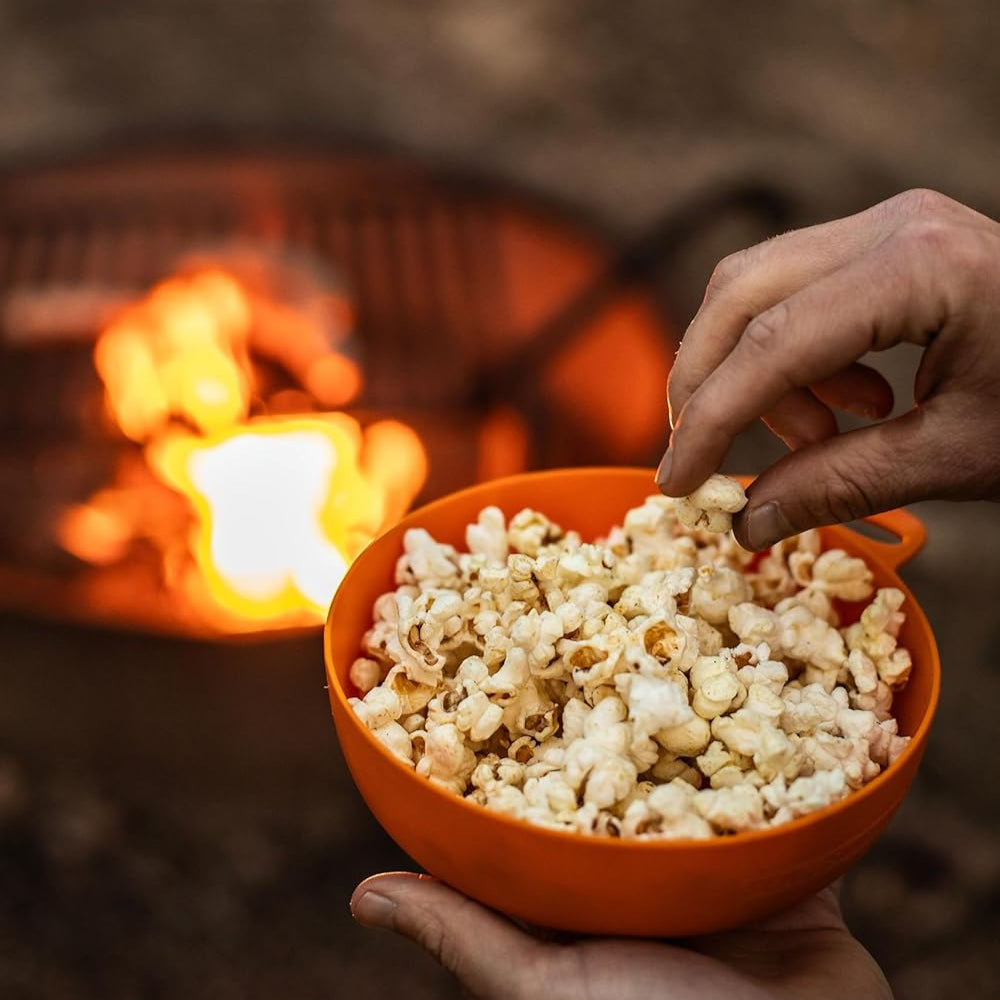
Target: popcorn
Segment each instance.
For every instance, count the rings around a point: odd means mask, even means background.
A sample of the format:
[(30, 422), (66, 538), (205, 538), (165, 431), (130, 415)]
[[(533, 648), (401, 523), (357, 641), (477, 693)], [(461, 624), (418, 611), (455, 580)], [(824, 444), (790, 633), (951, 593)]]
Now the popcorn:
[(845, 664), (847, 654), (843, 637), (825, 621), (816, 617), (806, 606), (796, 605), (779, 613), (780, 644), (787, 656), (804, 664), (817, 673), (816, 680), (832, 690), (841, 667)]
[(666, 784), (658, 786), (643, 799), (630, 804), (626, 810), (622, 821), (621, 832), (623, 836), (640, 837), (658, 836), (663, 837), (705, 839), (714, 835), (708, 822), (692, 810), (695, 791), (687, 782), (675, 779)]
[(864, 609), (858, 622), (844, 631), (843, 635), (848, 648), (853, 652), (860, 651), (873, 662), (880, 679), (892, 688), (899, 688), (905, 684), (912, 666), (910, 655), (906, 649), (897, 647), (897, 636), (904, 619), (900, 611), (904, 598), (902, 592), (894, 588), (884, 588), (877, 592), (873, 601)]
[(452, 586), (458, 583), (459, 574), (457, 555), (453, 546), (438, 544), (426, 530), (418, 528), (406, 530), (403, 541), (404, 553), (396, 564), (396, 584), (414, 584), (422, 591), (425, 586), (440, 587)]
[(768, 644), (769, 652), (780, 653), (781, 625), (777, 613), (748, 601), (730, 606), (727, 613), (729, 626), (742, 642), (750, 646), (756, 646), (762, 643)]
[(428, 703), (435, 694), (435, 687), (411, 680), (405, 669), (399, 665), (390, 670), (382, 683), (397, 697), (400, 707), (400, 714), (407, 715), (420, 712)]
[(361, 657), (354, 661), (350, 669), (349, 678), (352, 684), (364, 695), (382, 681), (382, 671), (378, 662), (372, 659)]
[[(440, 543), (420, 528), (407, 531), (396, 571), (396, 591), (380, 596), (349, 677), (360, 696), (349, 701), (361, 721), (394, 757), (421, 777), (486, 808), (542, 826), (623, 838), (709, 838), (777, 825), (831, 804), (893, 765), (908, 744), (892, 715), (893, 692), (905, 684), (913, 664), (899, 641), (904, 594), (889, 587), (872, 594), (872, 574), (864, 562), (836, 549), (823, 552), (817, 531), (780, 542), (759, 560), (723, 533), (746, 500), (739, 485), (715, 476), (688, 498), (649, 497), (598, 543), (585, 542), (534, 510), (517, 511), (508, 521), (501, 509), (488, 506), (466, 530), (466, 553)], [(857, 622), (840, 628), (837, 601), (870, 601)]]
[[(463, 792), (475, 765), (475, 755), (466, 745), (462, 734), (454, 724), (446, 723), (426, 733), (422, 741), (423, 751), (416, 763), (416, 772), (420, 775), (454, 788), (460, 788)], [(416, 744), (416, 734), (409, 734), (407, 739)]]
[(738, 571), (725, 566), (701, 566), (698, 571), (697, 578), (690, 590), (689, 612), (714, 625), (727, 624), (730, 609), (749, 600), (752, 594), (751, 588), (744, 575)]
[(694, 716), (688, 701), (686, 681), (667, 680), (635, 674), (620, 674), (615, 679), (615, 687), (627, 702), (629, 718), (639, 731), (647, 735), (684, 724)]
[(706, 789), (697, 792), (692, 800), (695, 810), (718, 832), (735, 832), (757, 828), (764, 824), (764, 803), (761, 795), (756, 789), (746, 785), (738, 785), (730, 788)]
[(651, 767), (649, 772), (653, 778), (661, 782), (668, 782), (678, 779), (695, 788), (700, 788), (703, 782), (703, 778), (700, 772), (681, 758), (677, 758), (671, 753), (665, 751), (659, 755), (655, 764)]
[(760, 562), (756, 570), (748, 575), (756, 600), (770, 608), (781, 600), (795, 593), (798, 587), (789, 564), (795, 554), (810, 554), (815, 557), (820, 551), (820, 539), (818, 531), (812, 529), (792, 538), (781, 540), (774, 545)]
[(690, 495), (675, 501), (674, 509), (680, 522), (690, 528), (699, 528), (713, 532), (727, 533), (732, 528), (732, 514), (739, 512), (746, 506), (747, 498), (742, 486), (731, 478), (718, 474), (714, 474)]
[(695, 757), (704, 752), (710, 743), (712, 736), (709, 723), (697, 715), (692, 715), (688, 721), (668, 728), (663, 728), (653, 735), (655, 740), (666, 750), (678, 756)]
[(406, 764), (412, 766), (412, 759), (411, 734), (397, 722), (391, 721), (383, 725), (372, 729), (372, 734), (397, 757)]
[(817, 554), (810, 551), (802, 551), (790, 554), (788, 562), (790, 571), (795, 582), (804, 589), (820, 591), (832, 597), (847, 601), (859, 601), (871, 597), (873, 574), (861, 558), (850, 557), (844, 550), (834, 549)]
[(375, 730), (399, 719), (402, 712), (402, 706), (398, 697), (391, 689), (380, 687), (375, 687), (366, 694), (363, 700), (355, 699), (350, 699), (350, 703), (359, 717), (369, 729)]
[(704, 719), (711, 720), (729, 710), (733, 703), (745, 692), (742, 685), (735, 673), (735, 662), (720, 655), (699, 657), (690, 670), (690, 682), (693, 692), (691, 705), (695, 712)]
[(783, 775), (778, 775), (772, 782), (761, 789), (761, 795), (767, 809), (772, 812), (771, 825), (778, 825), (823, 808), (844, 797), (848, 792), (843, 773), (837, 770), (817, 771), (811, 776), (797, 778), (788, 786)]
[(529, 509), (521, 511), (511, 519), (507, 539), (510, 548), (516, 552), (535, 557), (543, 547), (557, 542), (564, 538), (564, 533), (559, 526), (548, 520), (544, 515)]
[(476, 523), (466, 528), (466, 543), (470, 553), (484, 555), (490, 563), (505, 563), (508, 555), (508, 541), (506, 523), (503, 513), (496, 507), (486, 507), (480, 513)]
[(504, 709), (489, 700), (485, 692), (478, 690), (461, 701), (456, 709), (455, 723), (459, 730), (468, 733), (472, 740), (478, 742), (488, 739), (497, 729), (503, 720)]

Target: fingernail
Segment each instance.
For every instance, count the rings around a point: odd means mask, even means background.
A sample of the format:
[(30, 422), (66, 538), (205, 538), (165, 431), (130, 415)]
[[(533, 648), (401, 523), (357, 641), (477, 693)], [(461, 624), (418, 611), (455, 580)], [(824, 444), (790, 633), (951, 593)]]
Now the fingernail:
[(752, 550), (760, 551), (769, 547), (783, 538), (796, 533), (776, 501), (769, 501), (750, 511), (747, 516), (746, 527), (747, 539)]
[(352, 915), (356, 921), (365, 926), (377, 928), (392, 928), (396, 903), (388, 897), (371, 890), (364, 893), (352, 906)]
[(672, 461), (672, 453), (670, 448), (668, 447), (661, 460), (657, 469), (655, 477), (655, 481), (657, 485), (662, 487), (669, 479)]

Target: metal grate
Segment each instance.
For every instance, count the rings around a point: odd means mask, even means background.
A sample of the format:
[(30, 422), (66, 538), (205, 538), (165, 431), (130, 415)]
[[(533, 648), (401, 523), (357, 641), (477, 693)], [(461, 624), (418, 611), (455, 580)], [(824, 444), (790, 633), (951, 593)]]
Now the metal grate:
[(215, 201), (166, 201), (150, 190), (147, 198), (82, 200), (69, 187), (52, 205), (22, 207), (8, 203), (0, 207), (0, 290), (5, 302), (4, 340), (9, 348), (92, 336), (100, 311), (130, 298), (166, 274), (177, 256), (190, 248), (239, 240), (308, 253), (343, 272), (354, 300), (367, 377), (365, 407), (436, 406), (458, 395), (503, 337), (508, 320), (497, 236), (502, 206), (487, 200), (441, 190), (425, 191), (419, 201), (408, 191), (370, 193), (368, 197), (331, 198), (291, 191), (278, 194), (269, 206), (235, 204), (223, 188)]

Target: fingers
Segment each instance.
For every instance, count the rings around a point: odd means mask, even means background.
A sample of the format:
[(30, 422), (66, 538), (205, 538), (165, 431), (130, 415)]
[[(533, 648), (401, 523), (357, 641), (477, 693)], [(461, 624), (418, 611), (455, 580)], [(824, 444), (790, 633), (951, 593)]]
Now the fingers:
[(794, 390), (826, 380), (870, 351), (887, 348), (905, 338), (924, 344), (940, 327), (946, 314), (932, 281), (933, 272), (921, 256), (884, 243), (876, 250), (812, 284), (753, 319), (732, 351), (691, 397), (681, 413), (671, 439), (669, 478), (659, 486), (667, 495), (678, 496), (689, 494), (719, 467), (735, 436)]
[(785, 234), (728, 257), (720, 262), (709, 281), (703, 305), (688, 328), (670, 375), (668, 397), (672, 425), (691, 395), (732, 350), (746, 326), (754, 317), (813, 281), (835, 270), (876, 244), (888, 234), (893, 221), (881, 205), (857, 215)]
[(762, 418), (767, 426), (793, 450), (827, 439), (839, 431), (831, 406), (872, 420), (884, 418), (891, 412), (894, 402), (892, 388), (880, 373), (865, 365), (856, 363), (841, 371), (806, 388), (794, 389), (767, 412)]
[(872, 420), (884, 418), (891, 412), (894, 401), (892, 388), (880, 373), (863, 364), (855, 363), (844, 370), (804, 388), (794, 389), (763, 415), (762, 419), (769, 428), (793, 450), (827, 439), (839, 431), (831, 406)]
[(842, 371), (812, 384), (809, 388), (817, 397), (829, 406), (869, 419), (883, 419), (891, 413), (894, 403), (893, 389), (880, 373), (868, 366), (860, 363), (854, 363)]
[(843, 434), (789, 455), (763, 473), (750, 488), (748, 507), (735, 519), (734, 530), (740, 544), (753, 551), (763, 550), (779, 540), (813, 527), (846, 522), (933, 496), (947, 496), (966, 473), (955, 467), (953, 421), (936, 401), (923, 409), (916, 409), (895, 420)]
[(474, 997), (484, 999), (516, 996), (526, 992), (519, 980), (530, 976), (543, 947), (504, 918), (475, 903), (431, 877), (407, 873), (392, 873), (370, 877), (358, 886), (351, 899), (351, 910), (356, 920), (365, 926), (391, 930), (417, 943), (461, 981)]
[(687, 330), (670, 376), (668, 393), (671, 427), (692, 395), (727, 356), (753, 318), (808, 285), (874, 249), (906, 226), (935, 225), (968, 226), (995, 231), (995, 222), (937, 192), (919, 189), (906, 191), (853, 216), (788, 233), (727, 257), (718, 265), (709, 282), (703, 305)]
[(838, 432), (837, 423), (831, 410), (808, 389), (800, 388), (793, 391), (777, 402), (763, 417), (768, 427), (793, 450), (808, 444), (824, 440)]

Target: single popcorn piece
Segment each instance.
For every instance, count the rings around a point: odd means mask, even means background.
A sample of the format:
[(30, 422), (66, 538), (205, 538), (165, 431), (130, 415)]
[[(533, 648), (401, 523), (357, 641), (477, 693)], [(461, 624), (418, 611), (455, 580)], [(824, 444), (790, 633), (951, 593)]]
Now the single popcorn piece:
[(508, 544), (515, 552), (534, 557), (546, 546), (557, 543), (565, 537), (561, 528), (540, 513), (526, 508), (517, 514), (511, 519), (508, 531)]
[(398, 720), (403, 711), (400, 700), (396, 694), (390, 689), (379, 686), (372, 689), (361, 699), (350, 699), (350, 704), (369, 730), (375, 730)]
[(739, 512), (746, 506), (747, 500), (743, 487), (735, 480), (720, 474), (714, 474), (690, 495), (675, 501), (674, 509), (680, 522), (689, 528), (721, 533), (730, 532), (732, 525), (732, 515)]
[(732, 787), (716, 789), (704, 789), (696, 793), (693, 800), (696, 811), (717, 831), (728, 833), (754, 829), (764, 824), (764, 801), (759, 791), (748, 785), (737, 785)]
[(803, 605), (796, 605), (779, 613), (780, 644), (788, 656), (806, 665), (820, 675), (815, 679), (824, 685), (832, 677), (829, 688), (834, 686), (837, 675), (846, 662), (847, 654), (843, 637), (825, 621), (817, 617)]
[(360, 657), (352, 664), (349, 675), (351, 683), (364, 695), (378, 685), (382, 678), (382, 670), (378, 662), (370, 658)]
[(640, 674), (620, 674), (615, 679), (616, 688), (626, 701), (628, 708), (628, 717), (640, 732), (648, 735), (684, 724), (694, 716), (687, 698), (687, 684), (676, 681), (644, 676)]
[[(379, 597), (349, 678), (360, 697), (348, 699), (359, 720), (392, 755), (420, 776), (478, 805), (533, 824), (595, 836), (649, 839), (723, 837), (788, 822), (850, 794), (893, 765), (909, 744), (892, 714), (893, 692), (906, 684), (913, 662), (898, 638), (904, 619), (902, 591), (886, 587), (872, 595), (872, 573), (863, 561), (836, 549), (825, 551), (815, 530), (776, 544), (763, 558), (744, 551), (725, 532), (746, 498), (736, 482), (717, 475), (682, 501), (651, 495), (597, 542), (587, 542), (533, 510), (521, 510), (507, 521), (500, 508), (486, 507), (465, 531), (467, 552), (440, 543), (421, 528), (406, 532), (393, 591)], [(870, 600), (857, 622), (840, 628), (841, 602)]]
[(727, 614), (729, 626), (744, 644), (755, 647), (764, 642), (768, 645), (769, 653), (780, 654), (781, 623), (777, 614), (773, 611), (755, 604), (750, 601), (729, 606)]
[(477, 522), (466, 529), (466, 542), (470, 553), (485, 555), (490, 562), (500, 564), (506, 563), (508, 552), (508, 542), (506, 521), (501, 510), (494, 506), (483, 509), (480, 513)]
[(697, 715), (693, 715), (687, 722), (660, 730), (654, 734), (655, 740), (666, 750), (678, 756), (695, 757), (704, 752), (711, 741), (711, 727), (705, 719)]
[(689, 613), (696, 615), (713, 625), (728, 624), (730, 609), (747, 602), (752, 595), (751, 587), (742, 573), (729, 567), (701, 566), (698, 571), (697, 577), (690, 591)]
[(820, 591), (832, 597), (847, 601), (860, 601), (871, 597), (873, 574), (862, 559), (850, 556), (841, 549), (832, 549), (818, 554), (812, 551), (799, 551), (791, 553), (788, 558), (789, 569), (795, 582), (804, 589)]
[(372, 734), (400, 760), (408, 765), (413, 767), (411, 740), (411, 734), (397, 722), (391, 721), (383, 725), (372, 729)]
[(457, 584), (459, 580), (459, 571), (456, 552), (452, 546), (443, 545), (434, 540), (428, 532), (421, 528), (410, 528), (404, 535), (404, 553), (397, 563), (396, 582), (400, 584), (416, 584), (422, 591), (426, 586), (439, 587), (448, 587)]
[(727, 712), (746, 691), (735, 672), (735, 662), (729, 658), (718, 655), (699, 657), (692, 666), (689, 675), (692, 692), (691, 706), (696, 713), (704, 719), (711, 720)]

